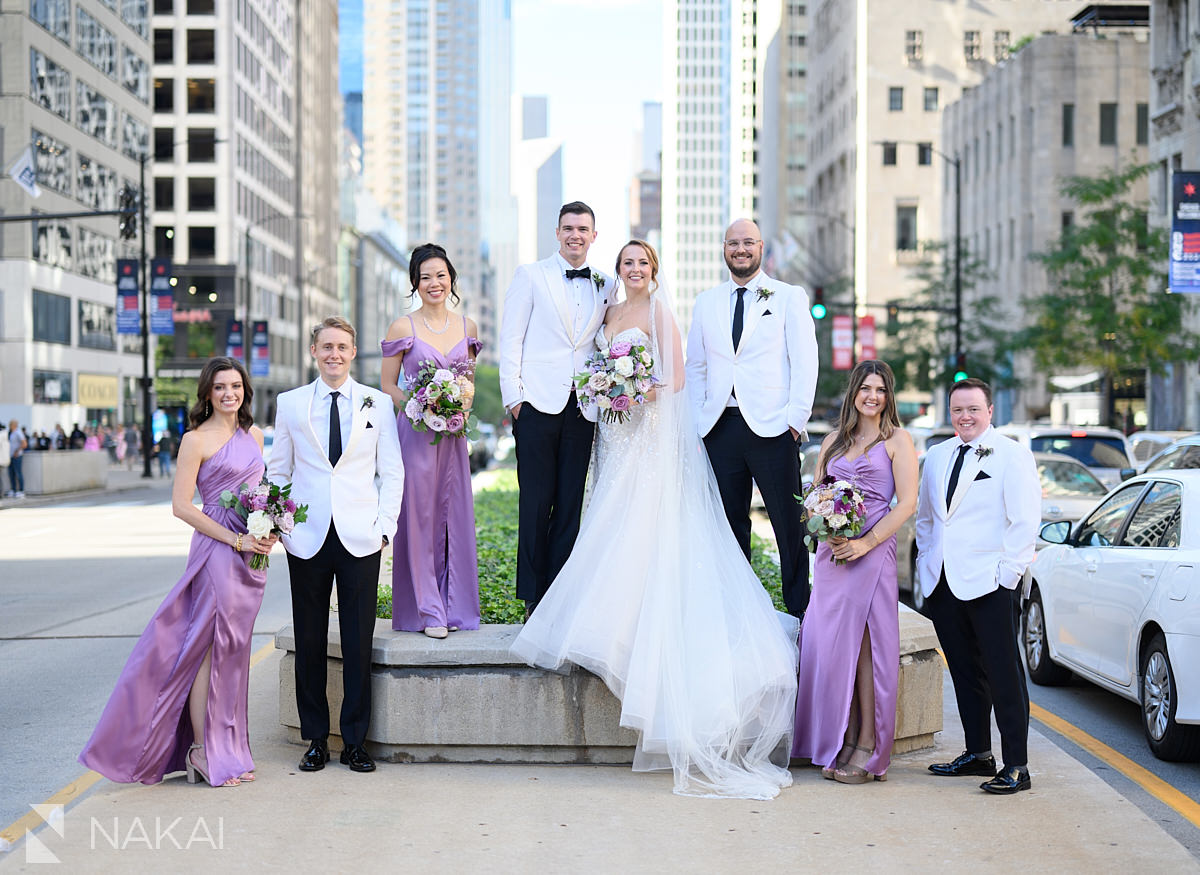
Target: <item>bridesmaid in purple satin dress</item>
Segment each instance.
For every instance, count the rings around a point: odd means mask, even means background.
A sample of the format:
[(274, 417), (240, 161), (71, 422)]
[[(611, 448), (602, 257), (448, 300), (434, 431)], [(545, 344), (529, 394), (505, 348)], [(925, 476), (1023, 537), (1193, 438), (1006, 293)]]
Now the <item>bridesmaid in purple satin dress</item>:
[(894, 377), (888, 364), (878, 361), (862, 361), (850, 375), (837, 429), (823, 443), (817, 468), (818, 479), (828, 474), (854, 483), (863, 494), (868, 516), (857, 539), (834, 539), (818, 546), (811, 599), (802, 624), (793, 757), (806, 758), (822, 768), (823, 777), (850, 784), (885, 779), (894, 740), (899, 656), (898, 601), (895, 533), (916, 508), (919, 466), (911, 436), (900, 427), (894, 395)]
[[(115, 782), (154, 784), (162, 780), (165, 774), (186, 769), (191, 783), (197, 773), (213, 786), (231, 786), (254, 779), (247, 729), (249, 658), (253, 626), (263, 599), (266, 571), (250, 571), (247, 554), (269, 553), (277, 537), (257, 539), (247, 534), (245, 523), (235, 511), (219, 505), (222, 490), (236, 491), (242, 483), (257, 484), (263, 475), (262, 432), (251, 423), (251, 384), (242, 362), (221, 356), (207, 362), (200, 375), (196, 405), (188, 412), (192, 428), (181, 441), (173, 490), (173, 513), (195, 528), (184, 575), (158, 608), (133, 650), (97, 726), (78, 760)], [(203, 510), (192, 503), (197, 487), (203, 500)]]
[(443, 247), (427, 244), (416, 248), (409, 259), (412, 290), (421, 297), (421, 308), (393, 322), (382, 345), (381, 389), (391, 396), (398, 409), (398, 432), (405, 469), (404, 495), (393, 547), (393, 630), (423, 632), (431, 638), (445, 638), (451, 630), (479, 628), (480, 616), (475, 521), (466, 438), (444, 438), (434, 447), (432, 433), (415, 431), (403, 411), (409, 397), (400, 378), (413, 379), (427, 359), (442, 367), (473, 360), (481, 347), (474, 321), (452, 314), (445, 304), (458, 302), (455, 271)]

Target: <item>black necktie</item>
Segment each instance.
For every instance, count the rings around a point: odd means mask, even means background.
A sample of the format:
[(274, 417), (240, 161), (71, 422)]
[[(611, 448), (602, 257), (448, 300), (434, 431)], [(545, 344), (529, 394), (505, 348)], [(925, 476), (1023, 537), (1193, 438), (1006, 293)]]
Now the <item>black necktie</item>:
[(744, 296), (747, 290), (744, 286), (736, 289), (737, 297), (733, 316), (732, 333), (733, 348), (736, 352), (743, 331), (744, 313)]
[(566, 269), (566, 279), (582, 278), (589, 279), (591, 271), (588, 267), (577, 269)]
[(329, 427), (328, 456), (331, 464), (335, 467), (342, 453), (342, 439), (338, 401), (341, 392), (334, 391), (330, 393), (331, 408), (330, 406)]
[(952, 469), (946, 494), (946, 504), (948, 510), (950, 506), (951, 501), (956, 489), (966, 452), (971, 448), (969, 444), (963, 444), (959, 449), (954, 465)]

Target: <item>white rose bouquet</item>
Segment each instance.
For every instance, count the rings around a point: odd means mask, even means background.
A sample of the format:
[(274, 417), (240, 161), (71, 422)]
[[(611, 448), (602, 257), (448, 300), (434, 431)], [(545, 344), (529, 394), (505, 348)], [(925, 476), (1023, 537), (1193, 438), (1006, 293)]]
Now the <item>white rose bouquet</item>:
[(416, 431), (434, 433), (433, 445), (438, 444), (442, 438), (472, 436), (476, 432), (477, 421), (470, 411), (475, 392), (473, 379), (474, 365), (470, 362), (459, 362), (448, 368), (442, 367), (432, 360), (424, 360), (417, 375), (408, 381), (407, 388), (410, 394), (403, 411)]
[(635, 345), (626, 340), (611, 344), (607, 353), (598, 350), (586, 361), (586, 370), (575, 376), (578, 403), (581, 408), (595, 404), (607, 422), (624, 422), (630, 418), (632, 405), (644, 403), (648, 392), (661, 382), (652, 374), (653, 360), (645, 345)]
[[(805, 542), (811, 552), (815, 552), (819, 543), (838, 537), (851, 538), (860, 534), (866, 517), (866, 510), (863, 495), (854, 483), (828, 475), (820, 481), (811, 483), (804, 488), (799, 499), (803, 505), (806, 524)], [(845, 564), (846, 560), (834, 559), (837, 565)]]
[[(248, 534), (259, 539), (268, 537), (272, 534), (290, 534), (297, 523), (306, 522), (308, 505), (298, 505), (290, 496), (291, 484), (279, 486), (270, 482), (264, 476), (260, 483), (252, 489), (247, 483), (243, 483), (236, 494), (229, 489), (221, 493), (220, 501), (221, 507), (232, 508), (246, 521)], [(260, 570), (269, 567), (269, 556), (255, 553), (248, 562), (251, 569)]]

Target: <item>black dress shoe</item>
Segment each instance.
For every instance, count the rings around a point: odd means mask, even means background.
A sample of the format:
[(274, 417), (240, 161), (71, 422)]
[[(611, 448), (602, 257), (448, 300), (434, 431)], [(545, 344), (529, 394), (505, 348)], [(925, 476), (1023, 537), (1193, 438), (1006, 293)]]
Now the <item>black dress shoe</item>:
[(1027, 767), (1005, 767), (992, 779), (980, 785), (981, 789), (987, 792), (999, 795), (1011, 795), (1031, 788), (1031, 780)]
[(950, 763), (936, 763), (928, 766), (928, 770), (937, 775), (944, 776), (975, 776), (994, 777), (997, 772), (995, 757), (980, 758), (973, 754), (965, 751), (958, 757)]
[(325, 738), (312, 740), (308, 749), (299, 763), (299, 770), (309, 772), (322, 770), (330, 758), (328, 744)]
[(366, 750), (364, 746), (360, 745), (347, 745), (341, 753), (340, 762), (356, 772), (370, 772), (376, 770), (376, 764)]

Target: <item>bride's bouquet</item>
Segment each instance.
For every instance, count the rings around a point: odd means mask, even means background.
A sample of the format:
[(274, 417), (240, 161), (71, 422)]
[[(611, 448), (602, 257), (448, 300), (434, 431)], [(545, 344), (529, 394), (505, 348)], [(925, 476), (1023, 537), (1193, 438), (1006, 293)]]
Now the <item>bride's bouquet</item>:
[[(290, 497), (291, 483), (281, 487), (269, 481), (264, 476), (260, 483), (252, 488), (246, 483), (241, 484), (236, 495), (231, 489), (223, 491), (220, 498), (221, 507), (234, 509), (246, 521), (248, 534), (256, 538), (264, 538), (273, 534), (290, 534), (297, 523), (306, 522), (308, 505), (299, 505)], [(269, 555), (255, 553), (250, 559), (249, 568), (256, 570), (266, 569), (269, 565)]]
[[(803, 505), (806, 522), (805, 544), (811, 552), (816, 552), (818, 542), (824, 542), (836, 537), (853, 538), (861, 532), (866, 516), (864, 496), (853, 482), (836, 478), (832, 475), (827, 475), (820, 481), (811, 483), (803, 489), (800, 498)], [(847, 560), (835, 559), (837, 565), (845, 564)]]
[(433, 432), (432, 445), (437, 445), (443, 437), (457, 438), (470, 435), (476, 431), (477, 421), (469, 410), (475, 391), (472, 376), (474, 365), (470, 361), (457, 362), (449, 367), (441, 367), (432, 360), (424, 360), (416, 376), (408, 381), (407, 387), (411, 394), (403, 410), (414, 430), (420, 432)]
[(632, 405), (644, 403), (647, 393), (660, 382), (652, 373), (654, 361), (650, 353), (644, 345), (635, 345), (627, 340), (611, 344), (607, 352), (598, 350), (589, 357), (584, 371), (575, 376), (578, 404), (582, 408), (595, 404), (607, 422), (624, 422), (630, 418)]

